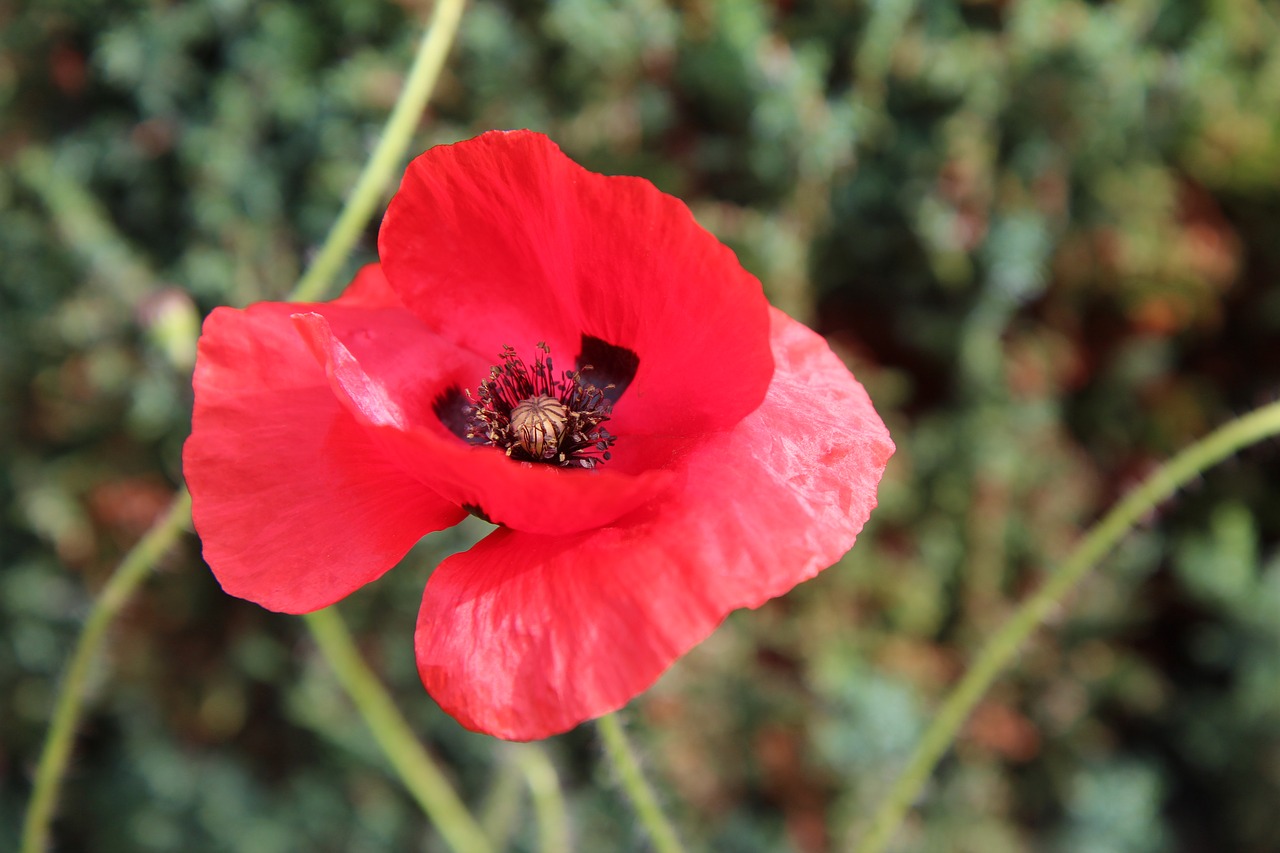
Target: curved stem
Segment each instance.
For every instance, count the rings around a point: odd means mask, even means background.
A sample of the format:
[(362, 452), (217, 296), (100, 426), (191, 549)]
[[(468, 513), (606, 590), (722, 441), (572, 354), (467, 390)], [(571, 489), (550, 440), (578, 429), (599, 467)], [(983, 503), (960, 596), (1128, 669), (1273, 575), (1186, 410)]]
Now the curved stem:
[[(123, 559), (94, 603), (69, 662), (33, 782), (33, 792), (24, 818), (21, 853), (43, 853), (48, 844), (49, 828), (82, 707), (89, 670), (108, 626), (158, 559), (190, 521), (191, 499), (185, 487), (178, 491), (170, 510)], [(383, 188), (389, 183), (410, 142), (414, 128), (426, 104), (457, 30), (466, 0), (439, 0), (405, 84), (378, 144), (317, 257), (290, 296), (294, 300), (314, 299), (321, 295), (335, 277), (376, 206)], [(87, 222), (77, 221), (68, 238), (80, 242), (110, 234), (105, 217), (92, 217), (92, 206), (82, 205)], [(426, 765), (411, 771), (423, 778), (436, 770), (424, 751), (410, 762)], [(32, 169), (48, 165), (35, 158), (27, 163)], [(459, 847), (458, 850), (488, 850), (487, 840), (482, 847)], [(450, 788), (445, 793), (457, 799)]]
[(176, 495), (169, 509), (128, 553), (94, 602), (74, 649), (61, 687), (34, 779), (32, 796), (25, 815), (21, 846), (22, 853), (42, 853), (47, 848), (50, 824), (62, 778), (66, 768), (83, 704), (91, 668), (107, 628), (128, 600), (136, 587), (189, 523), (191, 502), (189, 493), (183, 488)]
[(1179, 453), (1121, 501), (1088, 532), (1068, 558), (984, 645), (966, 674), (944, 700), (933, 721), (920, 740), (902, 772), (877, 811), (863, 840), (855, 849), (859, 853), (877, 853), (884, 850), (938, 762), (953, 742), (968, 716), (1030, 634), (1042, 623), (1070, 590), (1148, 513), (1182, 486), (1212, 466), (1249, 445), (1280, 434), (1280, 403), (1272, 403), (1229, 423)]
[(466, 0), (438, 0), (429, 26), (424, 36), (399, 98), (383, 129), (379, 141), (319, 252), (290, 295), (289, 301), (313, 301), (323, 296), (359, 239), (361, 233), (378, 206), (387, 187), (399, 169), (417, 124), (434, 88), (456, 34)]
[(683, 853), (683, 848), (672, 826), (658, 804), (655, 793), (642, 773), (638, 760), (622, 729), (617, 713), (600, 718), (597, 723), (605, 748), (614, 766), (623, 789), (632, 803), (638, 817), (648, 831), (654, 847), (660, 853)]
[(333, 607), (304, 616), (309, 628), (321, 651), (368, 725), (376, 741), (411, 793), (451, 847), (459, 853), (486, 853), (492, 849), (486, 836), (418, 739), (375, 674), (367, 666), (359, 654), (348, 630)]

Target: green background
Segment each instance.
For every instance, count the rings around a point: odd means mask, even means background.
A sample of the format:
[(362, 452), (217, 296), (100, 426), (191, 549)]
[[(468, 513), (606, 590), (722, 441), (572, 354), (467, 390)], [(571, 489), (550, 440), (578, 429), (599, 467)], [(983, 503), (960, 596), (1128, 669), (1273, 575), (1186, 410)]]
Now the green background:
[[(1169, 454), (1280, 391), (1280, 11), (1264, 0), (909, 1), (472, 2), (415, 149), (495, 128), (533, 127), (595, 171), (642, 175), (683, 199), (762, 281), (773, 302), (823, 332), (866, 385), (898, 442), (870, 528), (843, 563), (758, 611), (737, 613), (626, 712), (671, 814), (691, 842), (725, 851), (840, 851), (857, 835), (939, 700), (978, 646), (1096, 518)], [(394, 101), (428, 10), (420, 1), (0, 3), (0, 851), (12, 848), (61, 669), (94, 593), (180, 483), (180, 445), (189, 427), (194, 331), (212, 306), (284, 297), (335, 217)], [(982, 704), (896, 843), (910, 851), (1280, 851), (1280, 459), (1270, 443), (1223, 465), (1158, 510), (1064, 605)], [(298, 621), (222, 595), (188, 536), (116, 623), (68, 777), (55, 835), (65, 851), (369, 851), (443, 848), (392, 775)], [(427, 539), (400, 568), (342, 605), (367, 655), (470, 803), (521, 850), (534, 850), (537, 834), (519, 789), (519, 748), (460, 730), (419, 688), (410, 637), (429, 566), (485, 532), (478, 521)], [(646, 845), (587, 727), (546, 742), (566, 792), (577, 850), (644, 850)], [(373, 257), (376, 221), (349, 267)]]

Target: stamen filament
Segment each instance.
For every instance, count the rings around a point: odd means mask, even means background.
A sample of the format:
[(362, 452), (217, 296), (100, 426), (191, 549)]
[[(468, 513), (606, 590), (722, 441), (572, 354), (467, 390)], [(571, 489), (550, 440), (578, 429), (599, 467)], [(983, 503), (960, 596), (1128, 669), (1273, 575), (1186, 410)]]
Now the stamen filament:
[(503, 449), (508, 457), (516, 460), (590, 469), (611, 458), (610, 448), (617, 439), (601, 425), (610, 418), (612, 405), (604, 394), (612, 385), (603, 389), (583, 381), (581, 370), (564, 372), (557, 378), (549, 347), (539, 342), (532, 366), (520, 358), (513, 347), (505, 346), (500, 355), (501, 363), (492, 367), (487, 378), (480, 383), (475, 396), (468, 390), (467, 397), (472, 403), (471, 421), (466, 436)]

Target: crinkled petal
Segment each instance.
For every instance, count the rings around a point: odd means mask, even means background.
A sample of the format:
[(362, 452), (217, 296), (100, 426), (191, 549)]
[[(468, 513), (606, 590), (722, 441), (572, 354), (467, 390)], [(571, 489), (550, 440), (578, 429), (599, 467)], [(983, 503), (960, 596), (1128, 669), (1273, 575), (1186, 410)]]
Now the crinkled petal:
[(556, 359), (566, 365), (581, 353), (584, 334), (639, 355), (638, 371), (615, 408), (612, 431), (621, 436), (645, 433), (683, 435), (728, 428), (761, 404), (773, 369), (768, 340), (768, 309), (759, 282), (743, 269), (732, 252), (699, 226), (683, 203), (639, 178), (602, 176), (577, 166), (541, 133), (490, 132), (471, 140), (431, 149), (412, 162), (382, 224), (378, 247), (389, 282), (431, 329), (492, 360), (508, 344), (529, 358), (537, 342), (548, 342)]
[[(363, 340), (349, 328), (342, 337), (328, 321), (329, 311), (322, 306), (294, 316), (295, 325), (328, 375), (335, 393), (353, 416), (405, 470), (445, 498), (493, 522), (517, 529), (554, 535), (590, 529), (611, 522), (653, 498), (673, 481), (672, 473), (656, 468), (639, 471), (566, 469), (511, 460), (496, 448), (470, 446), (445, 428), (432, 411), (431, 400), (444, 389), (455, 386), (472, 353), (460, 351), (435, 334), (413, 334), (410, 323), (397, 329), (386, 323), (376, 330), (376, 341)], [(366, 360), (380, 369), (365, 370)], [(662, 443), (662, 452), (671, 452), (669, 443)], [(346, 339), (358, 342), (348, 348)]]
[[(207, 562), (226, 591), (274, 610), (305, 613), (333, 603), (393, 567), (422, 535), (455, 524), (465, 513), (398, 467), (339, 403), (320, 368), (295, 329), (289, 315), (308, 306), (264, 302), (244, 310), (216, 309), (205, 322), (193, 384), (196, 392), (192, 434), (183, 448), (184, 473), (193, 497), (193, 515)], [(397, 314), (416, 324), (388, 289), (376, 267), (366, 268), (344, 298), (323, 308), (351, 328)]]
[(772, 316), (772, 347), (778, 369), (763, 405), (733, 430), (697, 447), (686, 458), (683, 486), (616, 525), (571, 536), (538, 536), (500, 529), (468, 551), (445, 560), (428, 581), (415, 637), (419, 670), (425, 686), (443, 708), (469, 728), (516, 740), (549, 736), (616, 709), (650, 685), (679, 656), (705, 638), (732, 609), (761, 605), (835, 562), (851, 546), (876, 503), (876, 488), (894, 446), (865, 392), (820, 337), (776, 311)]

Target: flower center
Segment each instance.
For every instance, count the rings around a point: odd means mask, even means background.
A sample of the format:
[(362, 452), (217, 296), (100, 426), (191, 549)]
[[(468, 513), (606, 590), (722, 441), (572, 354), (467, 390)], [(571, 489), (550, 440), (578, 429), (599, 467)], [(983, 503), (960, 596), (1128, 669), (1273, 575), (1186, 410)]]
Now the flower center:
[(475, 396), (466, 391), (471, 407), (466, 438), (504, 449), (507, 456), (520, 461), (539, 462), (564, 467), (592, 468), (611, 457), (609, 449), (617, 439), (601, 426), (611, 415), (611, 404), (605, 396), (611, 385), (601, 388), (583, 381), (581, 370), (555, 375), (549, 348), (540, 342), (532, 366), (520, 358), (512, 347), (504, 347), (500, 363), (491, 369), (488, 377), (480, 383)]
[(524, 399), (510, 411), (510, 426), (513, 435), (523, 449), (536, 459), (544, 459), (557, 451), (569, 419), (568, 408), (556, 398), (544, 395), (534, 398)]

